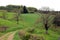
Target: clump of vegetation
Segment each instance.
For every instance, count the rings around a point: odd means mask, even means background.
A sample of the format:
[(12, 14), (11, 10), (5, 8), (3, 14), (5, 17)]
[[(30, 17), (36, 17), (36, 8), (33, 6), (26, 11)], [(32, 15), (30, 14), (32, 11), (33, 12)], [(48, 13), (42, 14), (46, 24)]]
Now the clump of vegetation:
[(34, 33), (35, 29), (36, 28), (28, 28), (27, 32), (28, 31), (30, 33)]
[(44, 39), (41, 35), (41, 37), (35, 34), (31, 34), (30, 37), (30, 39), (28, 40), (44, 40)]
[(22, 30), (20, 30), (19, 33), (20, 38), (23, 40), (44, 40), (44, 39), (41, 35), (41, 37), (35, 34), (28, 33)]
[(16, 32), (16, 34), (14, 36), (13, 40), (21, 40), (18, 34), (18, 32)]
[(19, 34), (20, 38), (23, 40), (28, 40), (30, 36), (28, 32), (27, 34), (24, 30), (20, 30), (18, 34)]

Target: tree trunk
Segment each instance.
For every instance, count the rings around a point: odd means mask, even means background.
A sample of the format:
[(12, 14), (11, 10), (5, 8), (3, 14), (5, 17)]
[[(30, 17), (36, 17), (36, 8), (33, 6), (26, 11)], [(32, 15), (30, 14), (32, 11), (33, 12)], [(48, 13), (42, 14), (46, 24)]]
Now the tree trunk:
[(46, 22), (45, 26), (46, 34), (48, 34), (48, 24)]

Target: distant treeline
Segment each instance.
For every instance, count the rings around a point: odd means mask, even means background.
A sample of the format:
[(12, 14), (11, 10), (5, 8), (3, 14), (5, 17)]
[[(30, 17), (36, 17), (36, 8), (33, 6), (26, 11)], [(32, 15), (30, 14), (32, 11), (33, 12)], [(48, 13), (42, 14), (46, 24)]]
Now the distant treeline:
[(19, 10), (22, 14), (23, 12), (24, 7), (25, 7), (26, 10), (30, 13), (32, 13), (37, 12), (37, 8), (31, 7), (27, 7), (25, 6), (20, 5), (22, 6), (16, 5), (9, 5), (5, 6), (0, 6), (0, 10), (7, 10), (9, 12), (17, 12)]

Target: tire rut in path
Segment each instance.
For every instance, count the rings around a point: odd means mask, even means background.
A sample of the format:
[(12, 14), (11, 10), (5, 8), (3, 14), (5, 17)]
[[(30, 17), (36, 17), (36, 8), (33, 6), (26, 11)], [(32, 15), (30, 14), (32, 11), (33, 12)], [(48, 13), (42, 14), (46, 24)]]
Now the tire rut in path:
[(7, 40), (13, 40), (14, 36), (16, 32), (17, 31), (14, 32), (8, 36)]

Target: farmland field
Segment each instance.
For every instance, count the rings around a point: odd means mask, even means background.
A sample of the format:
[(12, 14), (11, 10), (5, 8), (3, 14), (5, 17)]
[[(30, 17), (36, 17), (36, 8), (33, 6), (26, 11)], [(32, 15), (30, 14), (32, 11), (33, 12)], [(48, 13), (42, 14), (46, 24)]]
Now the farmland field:
[[(35, 35), (44, 36), (42, 37), (46, 40), (58, 40), (58, 39), (60, 35), (60, 30), (59, 32), (60, 29), (59, 28), (55, 29), (54, 30), (54, 26), (49, 29), (48, 32), (50, 34), (45, 34), (45, 30), (43, 25), (41, 21), (41, 19), (42, 21), (41, 16), (37, 15), (37, 13), (33, 14), (35, 13), (31, 14), (21, 14), (19, 17), (19, 23), (18, 25), (16, 21), (15, 18), (16, 20), (15, 15), (17, 13), (7, 12), (5, 16), (6, 16), (6, 19), (1, 18), (2, 15), (3, 17), (2, 13), (4, 12), (0, 12), (0, 26), (7, 26), (8, 28), (6, 31), (2, 32), (0, 32), (0, 37), (6, 34), (7, 33), (15, 31), (17, 31), (14, 36), (13, 40), (20, 40), (20, 38), (18, 34), (19, 30), (23, 30), (27, 32), (28, 33), (30, 32), (28, 32), (30, 28), (35, 28), (35, 31), (31, 34), (37, 34)], [(36, 24), (35, 22), (39, 19), (40, 21)], [(41, 15), (41, 14), (40, 13), (40, 15)]]

